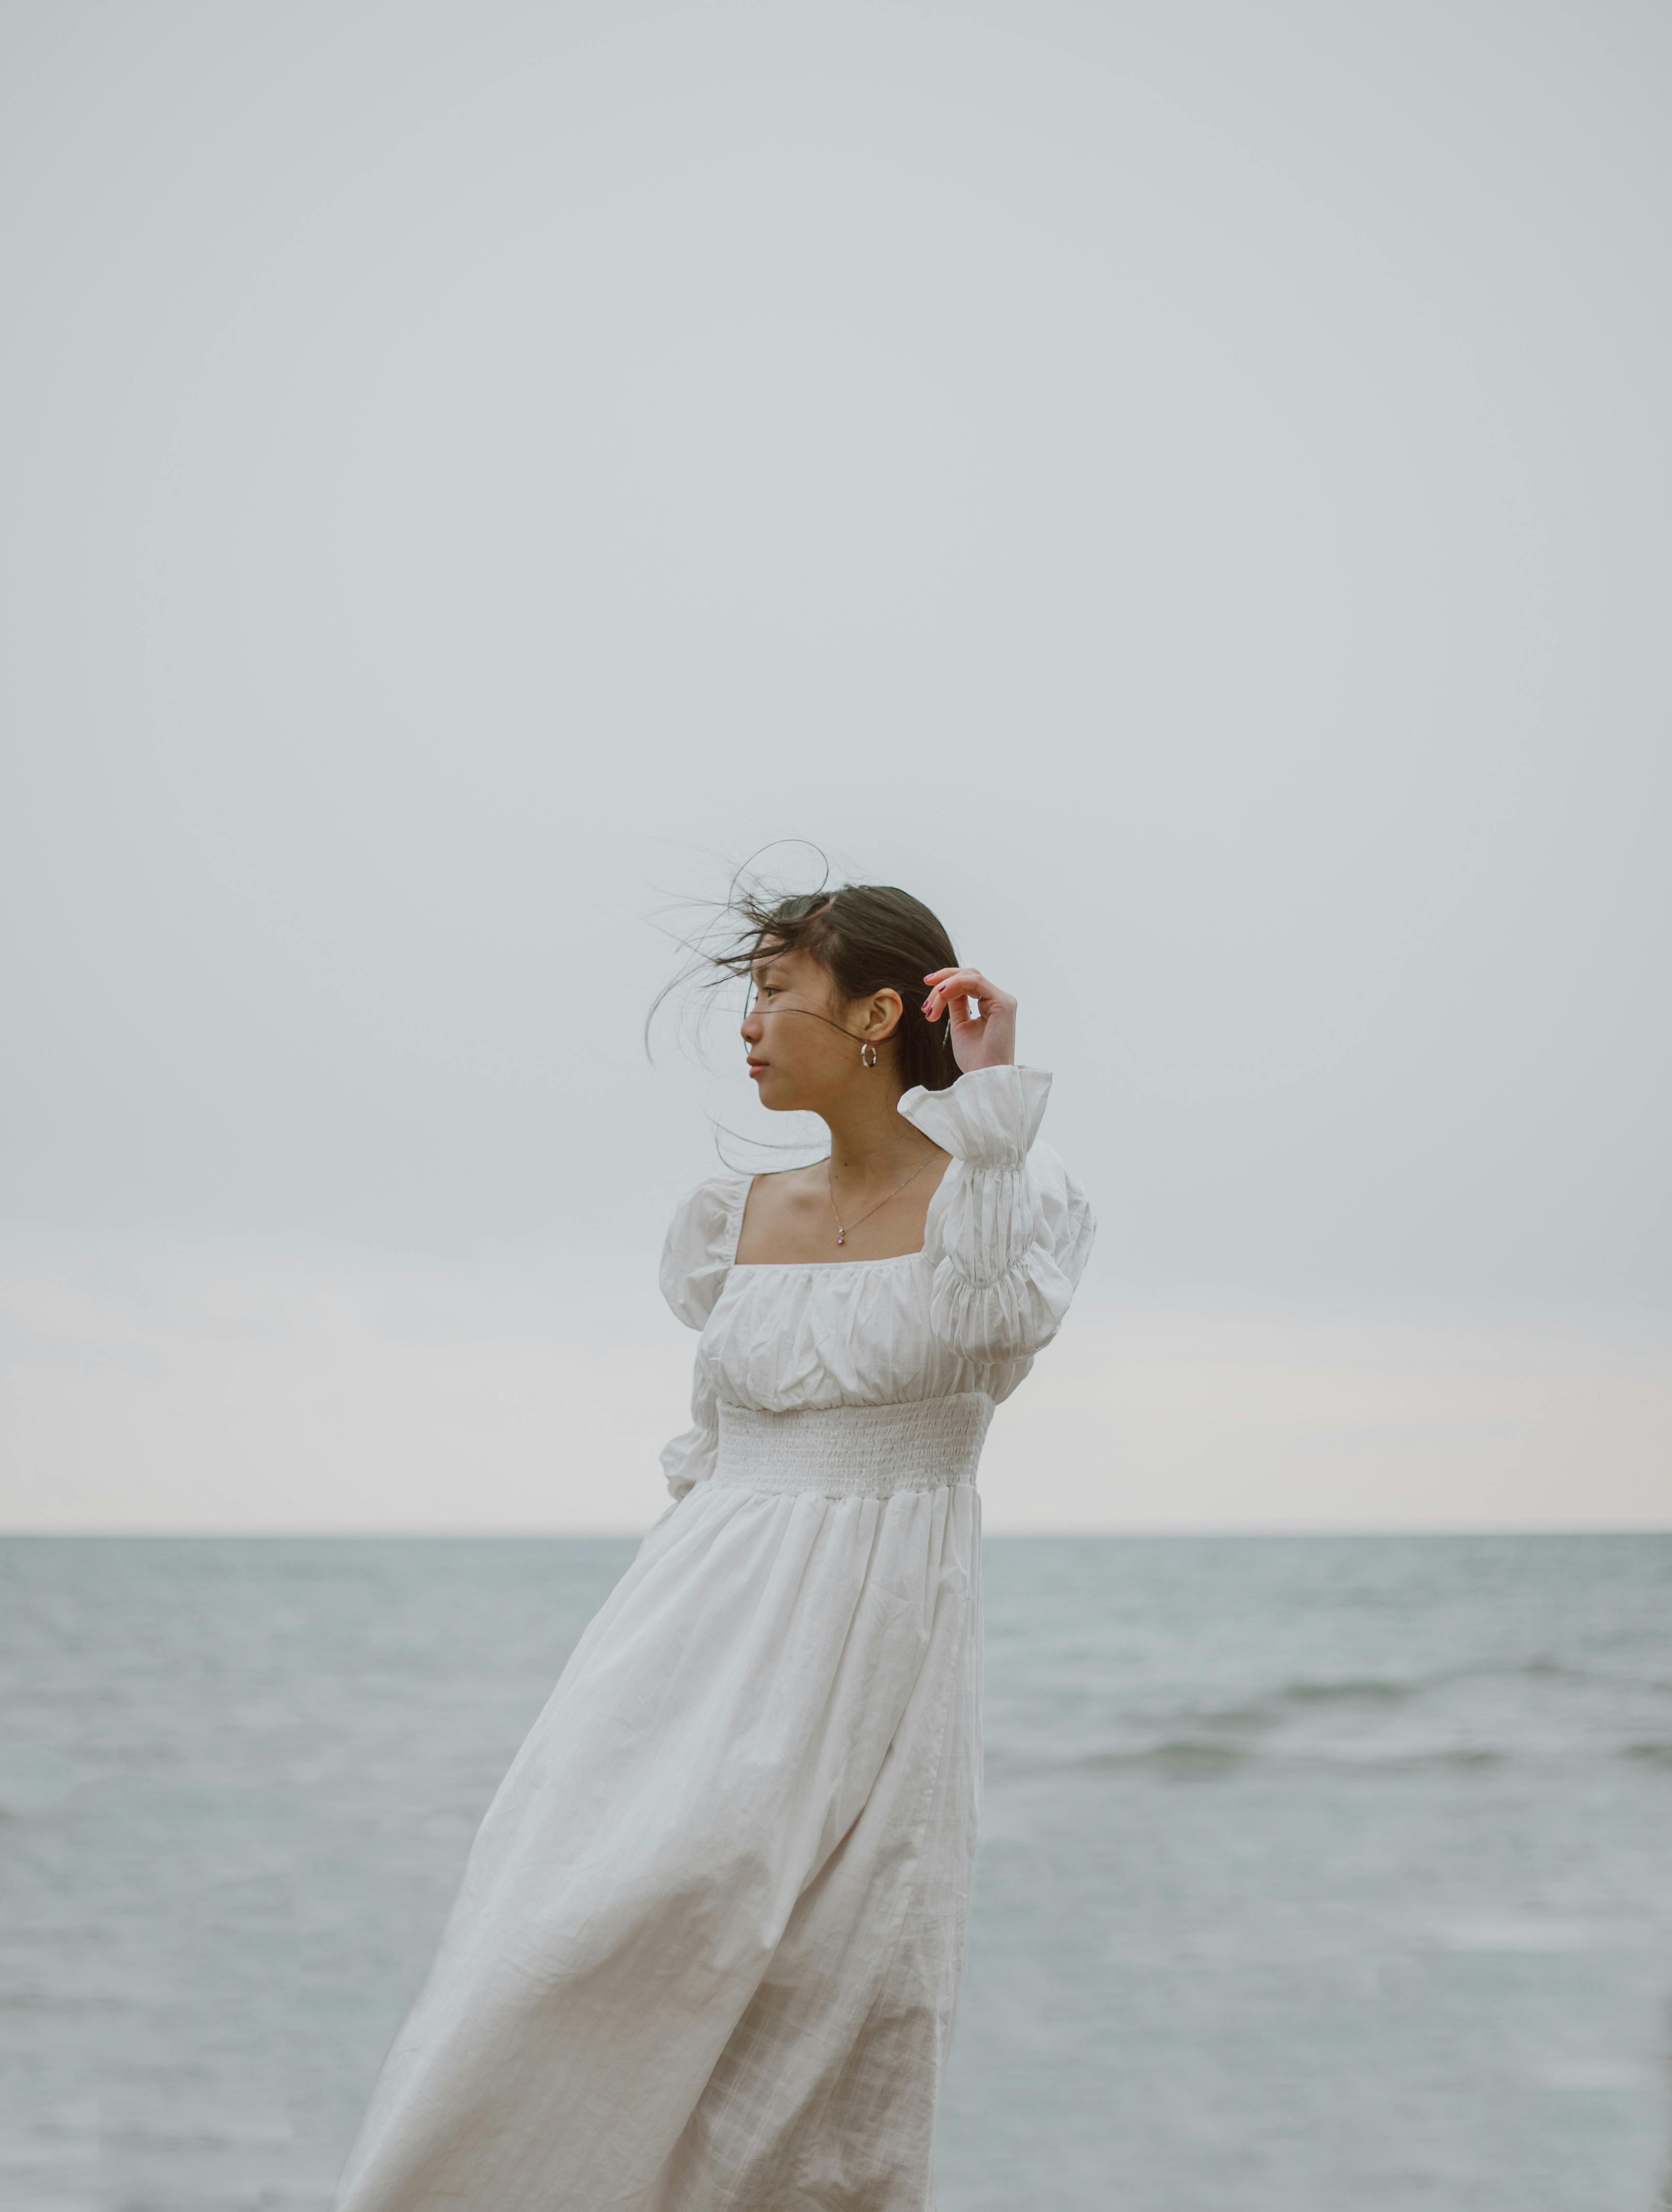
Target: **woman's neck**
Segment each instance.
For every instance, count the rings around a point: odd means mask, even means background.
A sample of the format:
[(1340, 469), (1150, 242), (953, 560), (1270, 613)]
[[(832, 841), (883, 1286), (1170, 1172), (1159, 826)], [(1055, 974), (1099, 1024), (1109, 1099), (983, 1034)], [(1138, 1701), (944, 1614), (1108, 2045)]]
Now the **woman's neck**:
[(937, 1147), (897, 1112), (902, 1089), (885, 1085), (871, 1095), (856, 1085), (846, 1097), (818, 1110), (830, 1130), (830, 1157), (833, 1173), (846, 1176), (851, 1184), (884, 1179), (887, 1175), (898, 1173)]

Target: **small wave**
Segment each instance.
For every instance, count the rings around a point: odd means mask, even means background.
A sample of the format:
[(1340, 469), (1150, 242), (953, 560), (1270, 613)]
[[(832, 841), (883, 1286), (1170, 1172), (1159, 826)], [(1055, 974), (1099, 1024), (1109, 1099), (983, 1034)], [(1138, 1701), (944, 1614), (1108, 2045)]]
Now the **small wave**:
[(1268, 1729), (1281, 1725), (1284, 1717), (1272, 1702), (1256, 1701), (1251, 1704), (1219, 1707), (1191, 1705), (1132, 1718), (1147, 1718), (1151, 1725), (1190, 1729), (1204, 1732), (1211, 1741), (1220, 1729), (1237, 1734)]
[(989, 1749), (986, 1763), (988, 1778), (996, 1781), (1012, 1778), (1150, 1771), (1182, 1779), (1212, 1778), (1250, 1769), (1322, 1770), (1344, 1774), (1484, 1770), (1508, 1764), (1511, 1753), (1488, 1747), (1466, 1747), (1391, 1753), (1358, 1755), (1260, 1747), (1207, 1738), (1174, 1738), (1145, 1745), (1101, 1750), (1051, 1759)]
[(1657, 1688), (1662, 1686), (1652, 1679), (1637, 1677), (1629, 1671), (1578, 1663), (1546, 1654), (1537, 1656), (1521, 1663), (1481, 1668), (1472, 1671), (1484, 1676), (1496, 1675), (1506, 1679), (1534, 1679), (1587, 1683), (1617, 1687)]
[(1308, 1705), (1339, 1702), (1390, 1704), (1402, 1702), (1417, 1694), (1419, 1686), (1378, 1678), (1350, 1678), (1338, 1680), (1298, 1681), (1286, 1685), (1275, 1694), (1285, 1702)]
[(1642, 1674), (1632, 1669), (1578, 1663), (1541, 1654), (1523, 1662), (1456, 1670), (1455, 1679), (1481, 1678), (1547, 1680), (1594, 1685), (1608, 1688), (1639, 1690), (1663, 1695), (1672, 1690), (1672, 1683), (1655, 1674)]
[[(1470, 1770), (1496, 1767), (1509, 1764), (1511, 1753), (1487, 1747), (1460, 1747), (1442, 1751), (1403, 1754), (1363, 1763), (1383, 1766), (1405, 1768), (1450, 1768)], [(1357, 1762), (1335, 1762), (1341, 1765)]]
[(1630, 1743), (1622, 1747), (1621, 1756), (1645, 1764), (1672, 1767), (1672, 1742), (1648, 1741)]
[(1403, 1680), (1382, 1677), (1353, 1677), (1287, 1682), (1271, 1694), (1276, 1700), (1296, 1705), (1362, 1703), (1391, 1705), (1455, 1686), (1483, 1681), (1567, 1682), (1662, 1691), (1669, 1686), (1658, 1678), (1576, 1663), (1544, 1653), (1523, 1661), (1442, 1668), (1417, 1680)]
[(1152, 1771), (1180, 1777), (1210, 1776), (1224, 1772), (1246, 1762), (1249, 1756), (1242, 1746), (1208, 1740), (1179, 1739), (1150, 1744), (1055, 1756), (988, 1747), (984, 1765), (988, 1780), (1062, 1778), (1073, 1777)]
[[(1130, 1703), (1109, 1713), (1115, 1728), (1155, 1731), (1159, 1740), (1219, 1745), (1227, 1757), (1247, 1739), (1287, 1730), (1312, 1716), (1371, 1726), (1381, 1717), (1415, 1701), (1440, 1696), (1452, 1686), (1482, 1682), (1530, 1680), (1659, 1688), (1658, 1683), (1631, 1685), (1626, 1679), (1569, 1665), (1545, 1655), (1523, 1663), (1444, 1668), (1416, 1679), (1363, 1676), (1295, 1678), (1236, 1702), (1219, 1705), (1203, 1700)], [(1660, 1755), (1652, 1746), (1639, 1755), (1654, 1759)]]
[(258, 2123), (241, 2128), (216, 2128), (207, 2124), (197, 2128), (140, 2119), (120, 2127), (102, 2130), (100, 2140), (104, 2144), (154, 2153), (211, 2152), (289, 2143), (295, 2132), (287, 2119), (277, 2118), (266, 2126)]
[(1097, 1772), (1147, 1768), (1181, 1777), (1214, 1776), (1249, 1762), (1251, 1755), (1245, 1747), (1208, 1740), (1179, 1739), (1132, 1749), (1090, 1753), (1069, 1763), (1074, 1771)]

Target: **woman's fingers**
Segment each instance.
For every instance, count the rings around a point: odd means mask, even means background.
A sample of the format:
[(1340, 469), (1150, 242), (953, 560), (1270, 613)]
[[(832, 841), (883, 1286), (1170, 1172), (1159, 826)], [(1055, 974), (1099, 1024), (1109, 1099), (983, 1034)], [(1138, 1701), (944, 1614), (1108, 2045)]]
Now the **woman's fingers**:
[(978, 970), (970, 967), (933, 971), (923, 979), (932, 987), (921, 1009), (932, 1021), (950, 1004), (954, 1022), (970, 1019), (960, 1000), (976, 1000), (981, 1018), (1013, 1007), (1016, 1002), (996, 987)]
[[(944, 1012), (949, 1012), (954, 1019), (968, 1019), (968, 1000), (974, 996), (979, 1003), (983, 995), (983, 981), (976, 971), (964, 969), (941, 971), (933, 981), (923, 1010), (931, 1021), (938, 1019)], [(990, 987), (986, 987), (986, 995), (990, 996)]]
[[(1014, 1061), (1017, 1001), (1012, 995), (999, 989), (982, 972), (970, 967), (934, 970), (924, 978), (930, 988), (922, 1010), (931, 1022), (947, 1013), (949, 1042), (961, 1073)], [(976, 1014), (970, 1012), (970, 1001), (976, 1002)]]

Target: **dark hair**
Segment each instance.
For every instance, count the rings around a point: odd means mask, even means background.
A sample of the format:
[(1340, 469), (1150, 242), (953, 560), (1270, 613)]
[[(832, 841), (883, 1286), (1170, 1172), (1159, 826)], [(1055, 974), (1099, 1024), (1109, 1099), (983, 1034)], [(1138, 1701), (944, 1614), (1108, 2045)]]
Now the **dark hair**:
[(892, 1036), (904, 1088), (945, 1089), (959, 1074), (952, 1050), (950, 1019), (931, 1024), (921, 1011), (926, 974), (958, 964), (951, 938), (933, 912), (910, 894), (891, 885), (850, 884), (782, 896), (739, 878), (703, 940), (685, 940), (695, 955), (691, 969), (707, 969), (712, 982), (749, 975), (754, 962), (775, 953), (805, 951), (827, 971), (842, 1000), (850, 1001), (888, 988), (900, 995), (903, 1011)]

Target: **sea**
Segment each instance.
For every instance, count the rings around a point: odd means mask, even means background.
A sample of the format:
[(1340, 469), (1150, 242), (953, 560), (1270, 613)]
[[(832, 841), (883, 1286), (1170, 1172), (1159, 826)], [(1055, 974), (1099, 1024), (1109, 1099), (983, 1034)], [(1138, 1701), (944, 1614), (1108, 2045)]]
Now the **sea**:
[[(985, 1545), (987, 1789), (970, 1954), (938, 2135), (939, 2212), (1667, 2212), (1672, 2193), (1672, 1534), (994, 1539)], [(27, 2212), (323, 2212), (384, 2051), (427, 1966), (477, 1821), (580, 1632), (633, 1553), (613, 1539), (15, 1539), (0, 1545), (0, 2205)]]

